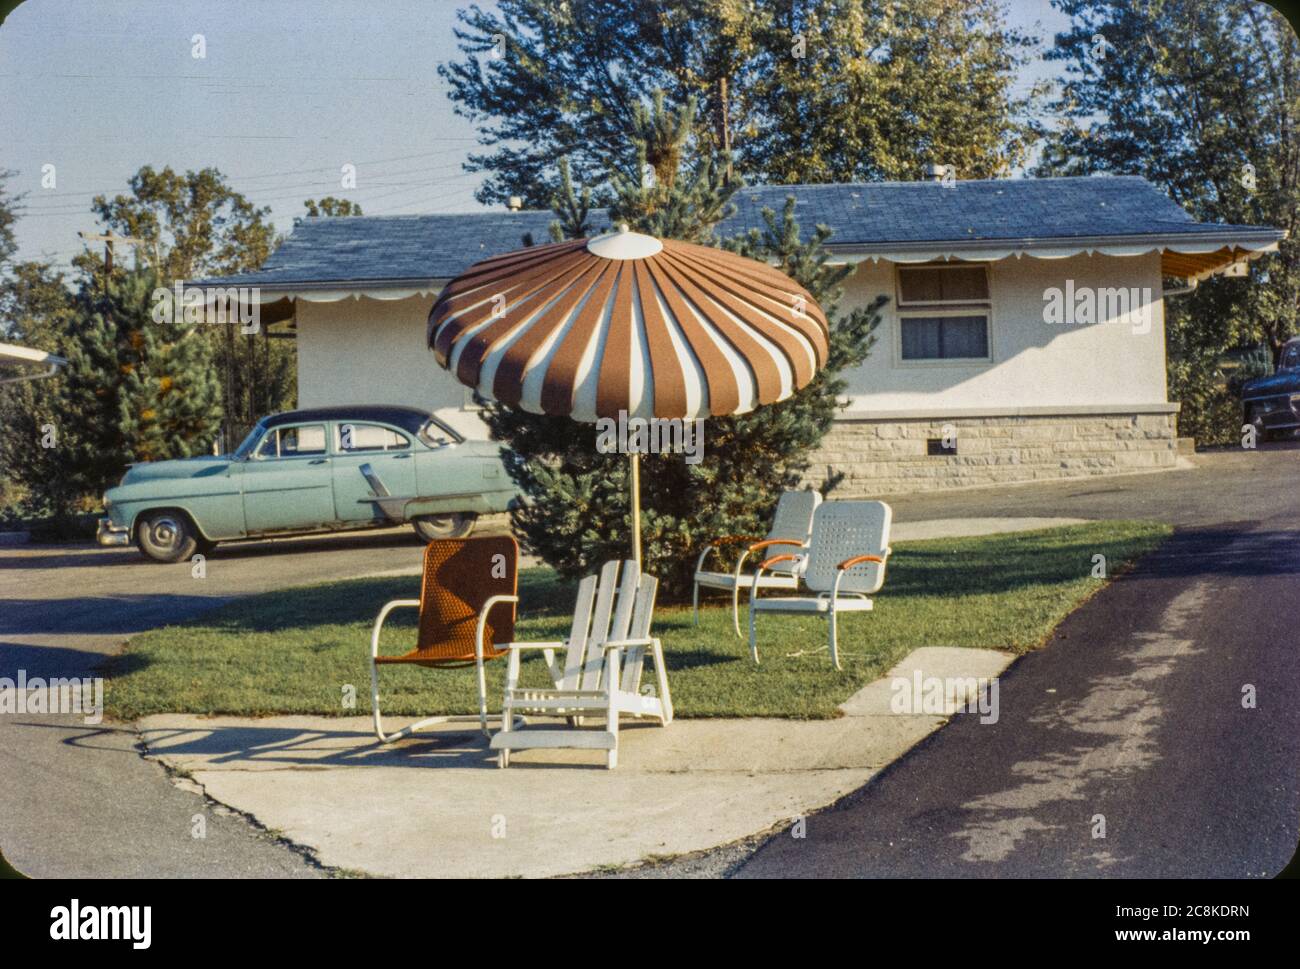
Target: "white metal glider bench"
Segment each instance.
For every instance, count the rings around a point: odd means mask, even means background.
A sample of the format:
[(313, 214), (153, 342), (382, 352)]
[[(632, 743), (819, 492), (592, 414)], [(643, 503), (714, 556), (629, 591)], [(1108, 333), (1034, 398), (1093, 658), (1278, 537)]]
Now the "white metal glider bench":
[[(505, 655), (504, 643), (512, 639), (517, 599), (518, 545), (511, 535), (431, 541), (425, 551), (420, 599), (391, 600), (382, 607), (372, 629), (370, 661), (374, 731), (383, 744), (403, 738), (430, 724), (477, 718), (484, 734), (488, 734), (484, 661)], [(433, 668), (477, 667), (478, 717), (436, 716), (424, 719), (389, 735), (383, 731), (379, 700), (379, 666), (393, 664), (405, 664)], [(418, 630), (415, 649), (400, 655), (379, 655), (379, 639), (383, 623), (392, 610), (403, 607), (419, 607)]]
[[(588, 576), (579, 584), (571, 634), (566, 642), (510, 643), (503, 708), (503, 729), (492, 737), (491, 748), (498, 751), (499, 767), (508, 767), (511, 750), (538, 748), (576, 748), (606, 750), (608, 769), (617, 765), (619, 715), (656, 718), (662, 726), (671, 722), (673, 713), (661, 642), (649, 634), (658, 579), (639, 575), (635, 561), (621, 563), (615, 562), (606, 563), (598, 576)], [(526, 650), (541, 650), (554, 686), (546, 689), (519, 686), (521, 654)], [(567, 718), (571, 728), (514, 729), (515, 716), (521, 713)], [(647, 652), (653, 660), (657, 681), (657, 695), (641, 695), (640, 681)], [(583, 717), (604, 716), (604, 730), (582, 728)], [(562, 650), (562, 665), (556, 664)]]
[[(693, 624), (698, 625), (699, 597), (701, 588), (731, 592), (733, 609), (733, 624), (737, 637), (742, 637), (739, 621), (739, 596), (742, 588), (749, 589), (757, 577), (743, 574), (744, 565), (750, 555), (777, 546), (784, 546), (784, 551), (797, 552), (806, 547), (812, 528), (814, 513), (822, 501), (822, 496), (814, 490), (785, 491), (779, 499), (771, 526), (765, 538), (761, 541), (749, 536), (729, 536), (717, 539), (710, 543), (699, 556), (694, 577), (693, 602)], [(783, 560), (777, 562), (758, 580), (764, 589), (794, 590), (798, 588), (797, 561)], [(745, 549), (730, 572), (707, 571), (703, 566), (711, 552), (717, 551), (720, 557), (723, 550), (737, 545), (744, 545)]]
[[(828, 616), (830, 657), (837, 670), (841, 668), (838, 652), (837, 617), (840, 612), (869, 611), (874, 607), (871, 597), (883, 586), (887, 560), (892, 551), (888, 545), (892, 514), (889, 504), (878, 501), (829, 501), (820, 505), (815, 514), (811, 538), (805, 553), (781, 553), (760, 563), (751, 585), (749, 620), (749, 646), (754, 663), (759, 663), (755, 619), (759, 612), (814, 614)], [(791, 565), (804, 585), (803, 594), (759, 598), (763, 573), (778, 564)]]

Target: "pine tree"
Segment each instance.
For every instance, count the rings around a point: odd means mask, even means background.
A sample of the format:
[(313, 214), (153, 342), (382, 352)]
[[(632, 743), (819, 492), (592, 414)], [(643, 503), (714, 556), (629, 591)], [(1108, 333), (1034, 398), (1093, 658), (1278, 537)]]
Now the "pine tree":
[(612, 171), (609, 178), (615, 197), (608, 211), (612, 225), (625, 223), (633, 230), (660, 238), (672, 238), (703, 245), (715, 244), (713, 227), (736, 211), (730, 199), (741, 186), (739, 179), (728, 177), (729, 157), (700, 150), (693, 165), (687, 167), (686, 156), (691, 142), (696, 106), (691, 98), (678, 111), (665, 106), (664, 92), (655, 90), (649, 107), (638, 103), (633, 110), (630, 131), (633, 165)]
[(592, 226), (590, 219), (592, 201), (590, 188), (584, 185), (580, 192), (576, 192), (573, 185), (568, 158), (559, 160), (560, 184), (557, 194), (552, 197), (551, 206), (558, 220), (550, 225), (550, 234), (553, 241), (561, 241), (566, 238), (581, 238), (587, 236)]
[[(829, 364), (808, 386), (785, 401), (740, 416), (712, 418), (705, 422), (703, 460), (688, 465), (680, 454), (643, 455), (641, 461), (642, 544), (644, 569), (660, 578), (664, 597), (683, 596), (689, 589), (694, 559), (711, 538), (732, 534), (762, 534), (782, 489), (797, 487), (809, 465), (809, 455), (830, 428), (845, 383), (841, 373), (863, 361), (869, 352), (885, 298), (840, 317), (834, 311), (850, 268), (827, 266), (829, 229), (818, 227), (810, 239), (802, 239), (790, 198), (780, 216), (765, 210), (765, 227), (726, 243), (726, 247), (748, 257), (773, 260), (816, 298), (832, 322)], [(629, 555), (631, 532), (629, 464), (625, 455), (596, 453), (594, 428), (566, 418), (532, 414), (490, 403), (484, 411), (493, 435), (512, 451), (511, 474), (530, 500), (513, 517), (525, 544), (564, 575), (577, 577), (606, 560)], [(726, 170), (725, 160), (691, 151), (689, 125), (679, 124), (692, 113), (690, 105), (673, 112), (657, 97), (641, 118), (627, 166), (610, 176), (619, 193), (610, 217), (639, 231), (715, 245), (714, 226), (731, 212), (729, 200), (740, 184), (717, 174)], [(643, 164), (655, 165), (655, 178), (633, 180)]]
[(15, 424), (0, 445), (7, 470), (28, 489), (30, 513), (68, 516), (84, 501), (96, 502), (104, 490), (116, 482), (131, 462), (190, 457), (208, 452), (220, 425), (220, 389), (203, 323), (162, 311), (154, 295), (160, 283), (153, 270), (117, 270), (105, 281), (86, 280), (78, 294), (76, 305), (57, 349), (69, 361), (57, 378), (21, 386), (18, 405), (10, 409)]

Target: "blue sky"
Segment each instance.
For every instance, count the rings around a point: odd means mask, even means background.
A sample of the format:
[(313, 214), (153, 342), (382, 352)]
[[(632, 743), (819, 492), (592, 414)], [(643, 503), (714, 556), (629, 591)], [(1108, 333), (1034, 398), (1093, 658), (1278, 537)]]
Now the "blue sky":
[[(27, 193), (26, 212), (18, 223), (19, 258), (66, 261), (84, 246), (76, 232), (98, 228), (88, 208), (94, 194), (124, 192), (128, 177), (144, 164), (181, 170), (214, 165), (256, 204), (270, 206), (275, 225), (287, 232), (306, 198), (330, 194), (354, 198), (368, 215), (477, 210), (473, 194), (482, 176), (461, 171), (462, 160), (475, 146), (475, 127), (455, 114), (435, 66), (458, 55), (452, 30), (460, 3), (449, 0), (386, 0), (364, 4), (334, 0), (26, 0), (0, 28), (0, 167), (18, 171), (9, 189)], [(1009, 22), (1039, 35), (1046, 43), (1069, 23), (1044, 0), (1009, 0)], [(1038, 61), (1016, 81), (1018, 89), (1055, 74), (1054, 66)], [(340, 166), (356, 165), (357, 189), (340, 189)], [(193, 58), (191, 37), (203, 34), (207, 57)], [(40, 186), (44, 165), (55, 165), (55, 188)]]

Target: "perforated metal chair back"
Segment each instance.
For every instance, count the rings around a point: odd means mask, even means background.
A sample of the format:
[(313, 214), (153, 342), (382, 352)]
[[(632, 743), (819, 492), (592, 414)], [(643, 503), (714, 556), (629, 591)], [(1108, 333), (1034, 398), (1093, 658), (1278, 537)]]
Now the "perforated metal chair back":
[[(822, 495), (815, 490), (784, 491), (777, 504), (771, 527), (765, 537), (769, 540), (781, 539), (808, 542), (816, 510), (822, 503)], [(784, 573), (797, 571), (801, 564), (796, 561), (789, 561), (775, 564), (769, 571)], [(793, 550), (789, 547), (769, 549), (769, 556)]]
[[(807, 587), (814, 592), (830, 592), (834, 586), (839, 563), (860, 555), (882, 555), (888, 544), (893, 511), (888, 504), (878, 501), (829, 501), (820, 505), (815, 514), (807, 564), (803, 573), (803, 579)], [(882, 562), (866, 562), (849, 567), (839, 585), (840, 593), (874, 594), (883, 586), (886, 565)]]

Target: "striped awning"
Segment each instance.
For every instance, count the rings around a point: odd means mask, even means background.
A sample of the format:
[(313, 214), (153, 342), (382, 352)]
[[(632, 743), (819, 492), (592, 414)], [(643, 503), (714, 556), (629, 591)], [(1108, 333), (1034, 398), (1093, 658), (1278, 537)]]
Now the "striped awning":
[(828, 323), (814, 298), (788, 276), (765, 264), (717, 249), (622, 231), (599, 237), (527, 248), (477, 263), (445, 287), (429, 316), (427, 337), (439, 363), (483, 396), (523, 410), (589, 421), (620, 415), (667, 418), (693, 418), (742, 413), (786, 398), (807, 384), (828, 359)]

